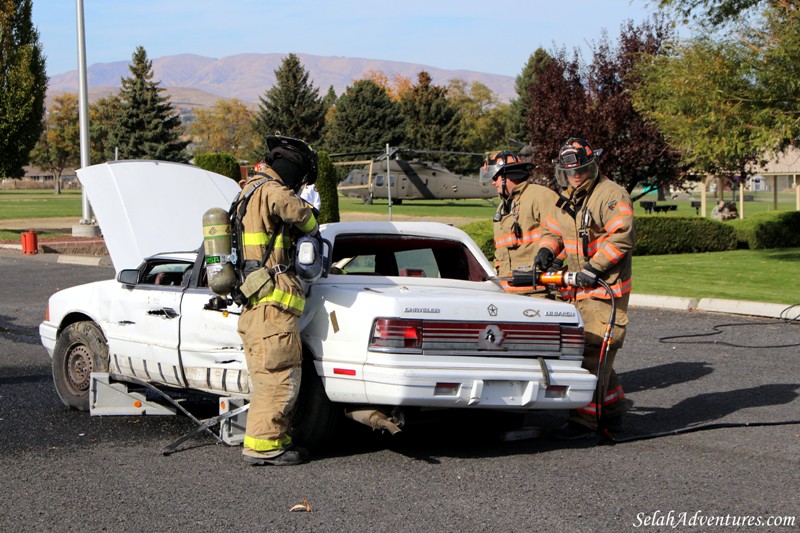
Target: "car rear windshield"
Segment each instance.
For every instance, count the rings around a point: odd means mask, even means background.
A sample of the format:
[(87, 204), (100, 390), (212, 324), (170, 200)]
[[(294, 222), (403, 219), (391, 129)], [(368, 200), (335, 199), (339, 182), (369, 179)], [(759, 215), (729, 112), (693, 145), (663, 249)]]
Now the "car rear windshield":
[(483, 281), (487, 279), (486, 273), (469, 249), (463, 243), (453, 240), (416, 236), (375, 234), (343, 234), (336, 237), (332, 254), (333, 274), (419, 277), (452, 279), (468, 281)]

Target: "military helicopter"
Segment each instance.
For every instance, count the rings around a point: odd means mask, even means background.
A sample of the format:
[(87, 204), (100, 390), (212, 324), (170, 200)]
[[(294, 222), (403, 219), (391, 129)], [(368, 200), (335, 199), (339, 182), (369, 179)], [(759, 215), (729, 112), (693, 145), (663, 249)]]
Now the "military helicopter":
[[(373, 159), (338, 162), (333, 165), (341, 166), (364, 165), (351, 171), (346, 178), (339, 183), (338, 190), (343, 196), (363, 198), (364, 203), (371, 204), (374, 199), (391, 198), (392, 203), (398, 205), (404, 200), (427, 199), (493, 199), (498, 195), (491, 183), (481, 184), (476, 176), (464, 176), (455, 174), (439, 163), (416, 159), (404, 159), (402, 155), (446, 154), (485, 157), (484, 153), (425, 150), (415, 150), (398, 147), (393, 147), (383, 151), (369, 151), (334, 154), (330, 157), (341, 157), (376, 154), (383, 154)], [(476, 169), (481, 165), (476, 162)]]

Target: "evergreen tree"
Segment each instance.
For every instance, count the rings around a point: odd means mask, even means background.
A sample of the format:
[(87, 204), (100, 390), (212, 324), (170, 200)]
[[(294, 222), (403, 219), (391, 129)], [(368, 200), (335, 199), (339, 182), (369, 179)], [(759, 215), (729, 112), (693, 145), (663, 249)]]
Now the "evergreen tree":
[(180, 116), (175, 112), (167, 97), (160, 95), (165, 89), (159, 86), (160, 82), (153, 81), (152, 63), (147, 57), (145, 49), (139, 45), (133, 54), (132, 63), (129, 67), (132, 76), (121, 80), (122, 84), (119, 94), (122, 104), (121, 115), (110, 137), (112, 146), (119, 147), (119, 159), (153, 159), (178, 162), (185, 162), (187, 158), (185, 149), (189, 142), (180, 140), (182, 132)]
[(512, 138), (521, 142), (528, 142), (528, 133), (526, 125), (528, 121), (528, 113), (532, 106), (529, 88), (534, 81), (537, 70), (541, 70), (547, 62), (552, 61), (552, 57), (543, 48), (538, 48), (529, 58), (521, 73), (515, 78), (515, 90), (518, 97), (511, 101), (511, 117), (510, 134)]
[(318, 169), (319, 173), (316, 185), (317, 190), (320, 196), (320, 211), (318, 222), (323, 223), (340, 222), (340, 217), (337, 186), (338, 185), (337, 170), (327, 152), (318, 152)]
[(38, 34), (32, 23), (32, 0), (0, 0), (2, 7), (0, 14), (0, 177), (22, 178), (24, 172), (22, 167), (29, 162), (29, 155), (44, 130), (45, 96), (47, 85), (45, 62)]
[(336, 111), (336, 106), (338, 99), (338, 97), (332, 84), (329, 88), (327, 93), (323, 99), (323, 106), (325, 110), (323, 132), (320, 140), (318, 144), (327, 149), (330, 145), (331, 131), (331, 127)]
[(322, 100), (323, 105), (327, 113), (330, 108), (335, 107), (338, 99), (338, 97), (332, 84), (328, 90), (325, 96)]
[(292, 53), (284, 58), (279, 68), (275, 70), (276, 84), (260, 98), (259, 111), (255, 120), (254, 127), (266, 147), (266, 137), (278, 133), (282, 135), (302, 139), (312, 144), (316, 143), (322, 139), (322, 130), (324, 123), (326, 109), (317, 89), (309, 81), (309, 75), (296, 55)]
[(339, 99), (330, 126), (330, 137), (328, 144), (332, 152), (342, 152), (381, 149), (388, 143), (393, 146), (400, 144), (403, 138), (403, 123), (398, 104), (390, 99), (385, 89), (380, 88), (372, 80), (356, 80), (353, 85), (348, 87)]
[[(410, 148), (432, 150), (451, 150), (460, 151), (462, 146), (459, 138), (461, 117), (460, 113), (447, 98), (447, 89), (433, 84), (429, 73), (422, 71), (418, 75), (418, 83), (403, 95), (400, 101), (400, 109), (405, 122), (406, 142)], [(440, 161), (445, 164), (452, 161), (452, 157), (440, 157)]]

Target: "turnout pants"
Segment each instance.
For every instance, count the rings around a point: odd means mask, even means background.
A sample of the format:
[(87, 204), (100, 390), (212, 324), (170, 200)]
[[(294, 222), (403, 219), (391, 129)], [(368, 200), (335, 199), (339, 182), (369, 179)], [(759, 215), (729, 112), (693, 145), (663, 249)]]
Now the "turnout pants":
[(591, 403), (585, 407), (570, 411), (569, 420), (596, 430), (598, 403), (601, 407), (601, 415), (603, 419), (618, 417), (624, 413), (625, 409), (623, 400), (625, 396), (613, 367), (616, 354), (624, 340), (628, 318), (626, 313), (629, 295), (627, 294), (616, 300), (617, 309), (612, 341), (606, 354), (605, 375), (599, 376), (599, 361), (602, 342), (612, 310), (610, 300), (595, 299), (591, 298), (577, 301), (575, 304), (584, 321), (585, 335), (584, 357), (582, 366), (603, 381), (605, 393), (603, 398), (599, 398), (597, 390)]
[(292, 443), (287, 433), (292, 413), (300, 389), (302, 351), (297, 318), (271, 305), (261, 304), (243, 311), (238, 321), (238, 332), (243, 341), (246, 360), (252, 384), (244, 443), (245, 447), (261, 452), (280, 452)]

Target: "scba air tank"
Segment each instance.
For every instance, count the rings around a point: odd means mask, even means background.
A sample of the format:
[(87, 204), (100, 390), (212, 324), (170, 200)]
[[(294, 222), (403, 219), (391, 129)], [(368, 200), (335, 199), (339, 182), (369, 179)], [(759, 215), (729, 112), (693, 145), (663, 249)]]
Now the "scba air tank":
[(231, 248), (231, 233), (228, 212), (220, 208), (211, 208), (205, 212), (202, 218), (205, 258), (206, 269), (209, 287), (216, 293), (223, 296), (227, 295), (233, 288), (235, 281), (235, 272), (230, 262)]

